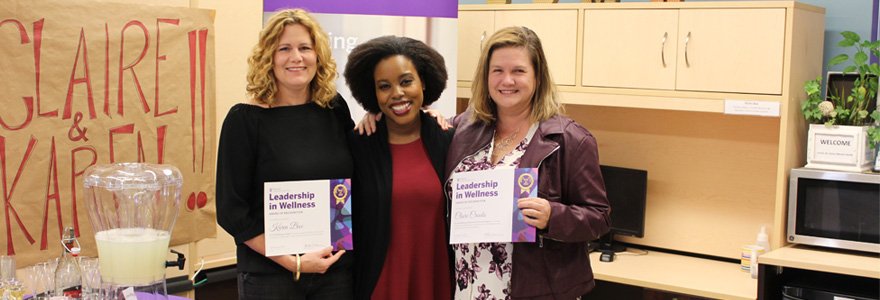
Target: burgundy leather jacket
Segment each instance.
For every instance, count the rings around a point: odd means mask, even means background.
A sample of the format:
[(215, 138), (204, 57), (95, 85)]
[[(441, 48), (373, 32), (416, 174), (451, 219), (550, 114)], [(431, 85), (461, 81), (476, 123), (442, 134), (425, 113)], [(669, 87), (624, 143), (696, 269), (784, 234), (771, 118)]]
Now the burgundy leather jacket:
[[(610, 229), (610, 209), (600, 171), (597, 144), (594, 137), (586, 129), (567, 117), (557, 116), (541, 122), (518, 167), (539, 167), (538, 186), (538, 197), (548, 200), (551, 206), (551, 215), (547, 228), (538, 231), (538, 243), (515, 243), (512, 257), (511, 294), (512, 298), (545, 299), (574, 299), (590, 291), (595, 285), (594, 279), (587, 251), (587, 242), (598, 238)], [(466, 157), (474, 153), (489, 143), (494, 133), (494, 125), (471, 120), (469, 111), (458, 115), (454, 123), (458, 125), (447, 155), (446, 174), (448, 179), (453, 169)]]

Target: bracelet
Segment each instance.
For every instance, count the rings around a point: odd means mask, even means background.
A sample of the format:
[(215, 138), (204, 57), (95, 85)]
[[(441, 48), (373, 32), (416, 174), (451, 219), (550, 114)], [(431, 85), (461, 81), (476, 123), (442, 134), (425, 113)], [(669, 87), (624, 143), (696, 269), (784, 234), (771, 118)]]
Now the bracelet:
[(294, 281), (299, 281), (301, 273), (301, 259), (300, 254), (296, 254), (296, 271), (294, 279)]

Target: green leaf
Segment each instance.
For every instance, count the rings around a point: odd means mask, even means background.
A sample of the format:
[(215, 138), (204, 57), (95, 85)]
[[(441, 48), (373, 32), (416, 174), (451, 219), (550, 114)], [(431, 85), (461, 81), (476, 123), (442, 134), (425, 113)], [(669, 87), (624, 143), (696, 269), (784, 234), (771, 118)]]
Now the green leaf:
[(844, 39), (839, 42), (838, 41), (838, 46), (841, 47), (850, 47), (854, 45), (856, 41), (848, 39)]
[(856, 53), (854, 57), (854, 61), (856, 65), (862, 65), (866, 63), (868, 59), (867, 53), (860, 51)]
[(855, 42), (856, 42), (862, 39), (860, 37), (857, 33), (850, 31), (845, 31), (841, 32), (841, 34), (844, 38), (848, 40), (852, 40)]
[(870, 65), (869, 64), (868, 68), (871, 74), (880, 75), (880, 65), (879, 65), (875, 63)]
[(849, 66), (845, 68), (844, 68), (843, 72), (846, 73), (851, 73), (855, 71), (856, 70), (856, 66)]
[[(871, 149), (875, 149), (876, 146), (880, 146), (880, 126), (876, 125), (872, 126), (870, 126), (867, 131), (869, 137), (871, 141)], [(877, 111), (874, 112), (877, 113)]]
[(821, 85), (818, 81), (814, 80), (811, 80), (806, 82), (804, 88), (805, 92), (809, 95), (817, 94), (819, 93), (821, 89)]
[(828, 66), (834, 66), (844, 62), (848, 60), (849, 58), (849, 56), (848, 55), (844, 53), (845, 54), (840, 54), (834, 57), (829, 61)]

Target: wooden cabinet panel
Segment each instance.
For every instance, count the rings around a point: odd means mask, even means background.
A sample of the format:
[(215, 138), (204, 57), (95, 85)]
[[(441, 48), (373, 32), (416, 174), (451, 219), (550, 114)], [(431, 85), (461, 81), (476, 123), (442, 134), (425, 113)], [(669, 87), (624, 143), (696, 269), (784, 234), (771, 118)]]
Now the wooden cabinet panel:
[(582, 84), (586, 86), (661, 89), (675, 89), (675, 83), (678, 9), (660, 9), (652, 10), (644, 9), (642, 10), (587, 10), (584, 15), (583, 76)]
[(784, 45), (785, 39), (785, 8), (768, 8), (766, 9), (682, 9), (679, 14), (679, 34), (677, 79), (676, 90), (729, 92), (780, 95), (782, 91)]
[(494, 31), (494, 11), (460, 11), (458, 19), (458, 60), (457, 77), (459, 81), (472, 81), (479, 58), (483, 41), (489, 37)]
[(782, 89), (785, 9), (659, 9), (625, 10), (587, 10), (584, 17), (583, 76), (582, 85), (587, 86), (746, 93), (779, 95)]
[(576, 84), (575, 79), (577, 50), (577, 10), (572, 9), (568, 10), (519, 10), (497, 11), (495, 17), (495, 30), (510, 26), (525, 26), (533, 30), (541, 40), (551, 74), (556, 84), (572, 86)]

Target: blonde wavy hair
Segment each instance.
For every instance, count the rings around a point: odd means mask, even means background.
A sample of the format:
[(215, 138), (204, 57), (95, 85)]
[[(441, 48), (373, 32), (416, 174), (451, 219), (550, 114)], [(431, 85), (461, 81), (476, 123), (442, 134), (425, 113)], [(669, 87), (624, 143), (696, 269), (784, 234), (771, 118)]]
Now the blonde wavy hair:
[(273, 71), (274, 61), (274, 55), (277, 49), (281, 35), (287, 25), (299, 24), (305, 27), (310, 34), (317, 57), (317, 67), (316, 74), (309, 86), (311, 100), (322, 107), (328, 107), (329, 103), (337, 93), (335, 83), (336, 73), (336, 64), (332, 56), (328, 37), (314, 18), (303, 9), (286, 9), (277, 12), (270, 18), (260, 33), (259, 40), (248, 59), (247, 94), (258, 103), (270, 105), (274, 103), (276, 94), (278, 89), (276, 79)]
[(517, 26), (500, 29), (489, 38), (481, 54), (471, 89), (472, 96), (469, 104), (473, 112), (473, 118), (486, 123), (494, 123), (497, 119), (497, 107), (489, 94), (488, 80), (490, 59), (495, 50), (510, 47), (523, 47), (529, 54), (531, 63), (535, 72), (536, 82), (535, 91), (530, 100), (530, 121), (535, 122), (542, 122), (565, 111), (559, 99), (555, 85), (551, 77), (544, 52), (539, 38), (530, 28)]

